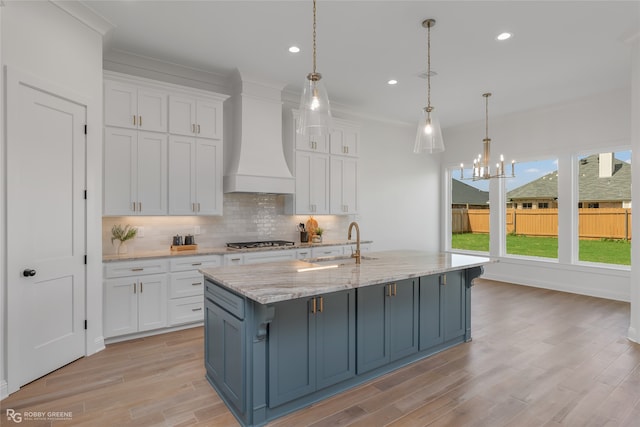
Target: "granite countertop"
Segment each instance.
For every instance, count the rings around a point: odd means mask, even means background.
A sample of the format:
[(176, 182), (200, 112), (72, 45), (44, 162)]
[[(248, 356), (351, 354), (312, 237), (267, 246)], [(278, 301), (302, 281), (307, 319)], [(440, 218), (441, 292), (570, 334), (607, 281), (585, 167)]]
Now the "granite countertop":
[[(361, 265), (355, 265), (355, 260), (349, 257), (331, 257), (294, 261), (285, 261), (254, 265), (231, 266), (201, 269), (204, 276), (235, 292), (262, 304), (266, 304), (349, 289), (452, 271), (479, 266), (493, 262), (490, 258), (456, 254), (401, 250), (401, 251), (374, 252), (363, 255)], [(316, 267), (325, 267), (321, 269), (304, 270)]]
[[(259, 248), (235, 249), (224, 247), (199, 247), (195, 250), (171, 251), (169, 247), (159, 250), (143, 251), (139, 251), (128, 254), (116, 255), (107, 255), (103, 256), (103, 262), (126, 261), (130, 261), (159, 258), (169, 258), (185, 256), (214, 255), (221, 255), (235, 253), (272, 251), (295, 249), (306, 249), (315, 247), (348, 245), (355, 245), (356, 241), (343, 240), (339, 241), (325, 241), (321, 243), (296, 243), (292, 246), (263, 247)], [(362, 240), (361, 244), (373, 243), (370, 240)]]

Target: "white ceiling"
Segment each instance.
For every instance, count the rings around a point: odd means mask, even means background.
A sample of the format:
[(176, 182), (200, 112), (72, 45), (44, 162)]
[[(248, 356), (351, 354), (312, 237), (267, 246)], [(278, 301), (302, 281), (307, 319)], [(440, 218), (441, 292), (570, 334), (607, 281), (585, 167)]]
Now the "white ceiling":
[[(426, 71), (426, 30), (420, 25), (425, 18), (435, 18), (438, 22), (432, 30), (432, 69), (438, 74), (432, 78), (432, 102), (444, 127), (484, 118), (484, 92), (491, 91), (490, 114), (497, 115), (561, 102), (630, 85), (631, 77), (630, 47), (624, 40), (640, 31), (640, 1), (360, 1), (317, 0), (318, 71), (322, 73), (332, 103), (344, 105), (366, 114), (407, 122), (415, 122), (426, 103), (426, 80), (417, 76)], [(312, 1), (130, 1), (84, 1), (87, 5), (115, 26), (105, 40), (105, 51), (118, 50), (216, 73), (228, 74), (235, 68), (287, 84), (287, 90), (300, 91), (306, 74), (311, 71)], [(497, 43), (495, 36), (502, 31), (513, 32), (513, 39)], [(293, 44), (299, 45), (301, 52), (295, 56), (286, 50)], [(399, 80), (395, 87), (385, 84), (391, 78)]]

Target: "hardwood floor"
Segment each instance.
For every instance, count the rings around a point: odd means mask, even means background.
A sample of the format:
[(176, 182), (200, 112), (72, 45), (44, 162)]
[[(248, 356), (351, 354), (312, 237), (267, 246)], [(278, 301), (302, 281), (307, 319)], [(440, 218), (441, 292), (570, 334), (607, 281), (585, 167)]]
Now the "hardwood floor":
[[(472, 321), (473, 341), (453, 348), (274, 421), (269, 426), (491, 426), (640, 426), (640, 346), (625, 339), (629, 320), (629, 304), (619, 302), (477, 279), (473, 290)], [(14, 425), (6, 416), (6, 410), (25, 411), (72, 411), (71, 420), (53, 423), (57, 425), (97, 426), (238, 426), (237, 422), (204, 378), (202, 327), (108, 346), (105, 351), (70, 364), (24, 387), (1, 402), (1, 426)], [(49, 421), (28, 423), (23, 421), (20, 426), (51, 425)]]

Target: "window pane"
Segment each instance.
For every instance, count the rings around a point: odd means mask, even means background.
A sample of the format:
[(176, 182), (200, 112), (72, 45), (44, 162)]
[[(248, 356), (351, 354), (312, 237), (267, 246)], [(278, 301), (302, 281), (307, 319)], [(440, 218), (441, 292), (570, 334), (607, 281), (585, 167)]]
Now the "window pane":
[[(488, 181), (484, 180), (476, 181), (460, 179), (460, 169), (452, 172), (451, 189), (452, 193), (451, 198), (452, 202), (451, 211), (451, 249), (458, 249), (485, 252), (489, 252), (489, 200)], [(465, 169), (462, 177), (472, 177), (472, 169)]]
[(578, 181), (579, 185), (578, 218), (579, 256), (580, 261), (626, 265), (630, 265), (631, 235), (631, 151), (599, 153), (581, 156), (578, 160)]
[(558, 236), (558, 212), (557, 159), (516, 163), (515, 168), (516, 177), (506, 181), (506, 254), (552, 258), (557, 258)]

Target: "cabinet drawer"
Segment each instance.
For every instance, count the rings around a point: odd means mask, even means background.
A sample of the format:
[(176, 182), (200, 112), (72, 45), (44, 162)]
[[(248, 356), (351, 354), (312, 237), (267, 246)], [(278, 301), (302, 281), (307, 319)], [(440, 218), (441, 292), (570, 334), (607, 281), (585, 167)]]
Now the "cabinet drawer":
[(222, 264), (221, 256), (217, 255), (212, 255), (208, 256), (202, 255), (204, 256), (182, 257), (174, 258), (170, 260), (170, 271), (173, 272), (193, 270), (197, 270), (201, 268), (216, 267)]
[(236, 265), (243, 265), (244, 263), (244, 254), (240, 253), (235, 253), (237, 254), (226, 254), (222, 257), (224, 257), (224, 264), (225, 266)]
[(316, 247), (312, 248), (311, 252), (311, 256), (314, 258), (328, 256), (339, 256), (344, 254), (342, 246), (328, 246), (324, 247)]
[(237, 295), (208, 280), (205, 280), (205, 297), (211, 300), (216, 304), (240, 319), (244, 319), (244, 299)]
[(169, 323), (171, 326), (180, 324), (203, 321), (204, 317), (204, 298), (199, 296), (193, 296), (195, 297), (190, 297), (175, 299), (169, 301)]
[(292, 260), (296, 259), (296, 251), (292, 249), (293, 250), (272, 251), (249, 253), (244, 254), (244, 264), (255, 264), (272, 262), (288, 260)]
[(116, 278), (130, 276), (134, 276), (151, 274), (164, 273), (168, 271), (168, 263), (166, 259), (158, 259), (154, 260), (130, 261), (104, 263), (104, 278)]
[(202, 297), (204, 293), (204, 278), (202, 274), (196, 271), (188, 271), (184, 272), (170, 273), (169, 288), (169, 298), (178, 298), (192, 296), (198, 296)]

